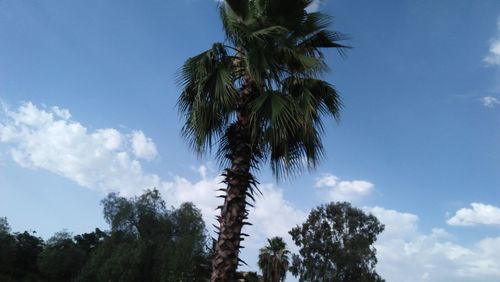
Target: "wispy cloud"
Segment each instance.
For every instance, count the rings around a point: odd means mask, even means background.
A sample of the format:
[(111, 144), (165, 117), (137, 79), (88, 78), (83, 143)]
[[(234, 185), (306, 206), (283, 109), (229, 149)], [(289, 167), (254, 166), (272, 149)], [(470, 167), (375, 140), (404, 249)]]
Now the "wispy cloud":
[(449, 225), (462, 226), (488, 225), (500, 225), (500, 208), (491, 205), (487, 205), (482, 203), (471, 203), (471, 208), (463, 208), (457, 211), (454, 216), (450, 218), (447, 222)]
[(480, 98), (480, 102), (484, 105), (483, 106), (490, 108), (493, 108), (500, 104), (500, 100), (492, 96), (487, 96)]
[(363, 180), (353, 180), (349, 181), (343, 180), (336, 176), (331, 174), (324, 174), (315, 181), (315, 186), (319, 188), (327, 188), (326, 192), (328, 200), (333, 201), (355, 201), (364, 197), (368, 196), (372, 192), (374, 188), (374, 184), (370, 182)]
[(500, 40), (493, 40), (490, 46), (489, 52), (487, 56), (484, 58), (484, 62), (488, 64), (489, 65), (496, 65), (496, 66), (500, 65)]
[(492, 39), (491, 40), (489, 51), (487, 55), (483, 60), (487, 65), (498, 66), (500, 66), (500, 17), (497, 22), (497, 27), (498, 31), (496, 37)]

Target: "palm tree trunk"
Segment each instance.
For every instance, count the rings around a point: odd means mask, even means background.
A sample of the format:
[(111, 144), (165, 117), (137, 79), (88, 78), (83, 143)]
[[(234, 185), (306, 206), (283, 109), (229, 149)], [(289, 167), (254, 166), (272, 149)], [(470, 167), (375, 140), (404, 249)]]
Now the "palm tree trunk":
[(221, 207), (221, 214), (218, 218), (219, 224), (219, 232), (218, 239), (215, 249), (215, 256), (212, 262), (212, 271), (211, 282), (231, 282), (236, 281), (236, 270), (239, 263), (240, 242), (242, 241), (242, 235), (241, 231), (247, 217), (248, 213), (246, 209), (246, 197), (249, 190), (255, 183), (253, 176), (250, 171), (253, 154), (250, 131), (249, 116), (246, 108), (251, 99), (253, 90), (252, 84), (249, 79), (245, 79), (242, 85), (240, 93), (239, 110), (237, 114), (237, 120), (233, 125), (228, 128), (227, 135), (230, 152), (227, 156), (231, 163), (231, 167), (226, 169), (224, 174), (226, 186), (224, 198), (224, 203)]

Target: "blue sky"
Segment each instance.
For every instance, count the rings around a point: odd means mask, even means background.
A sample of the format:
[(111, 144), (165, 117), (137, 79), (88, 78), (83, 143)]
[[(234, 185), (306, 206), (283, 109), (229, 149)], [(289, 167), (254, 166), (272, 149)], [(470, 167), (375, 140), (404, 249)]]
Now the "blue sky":
[[(303, 220), (311, 208), (329, 201), (348, 200), (377, 216), (388, 227), (377, 243), (380, 274), (389, 281), (500, 281), (500, 48), (500, 2), (496, 0), (392, 1), (326, 1), (314, 3), (318, 8), (334, 16), (333, 29), (350, 35), (353, 48), (344, 59), (332, 52), (326, 56), (332, 71), (323, 77), (334, 84), (341, 93), (345, 105), (340, 124), (329, 120), (324, 140), (327, 156), (317, 170), (288, 181), (275, 184), (266, 166), (259, 174), (264, 193), (253, 212), (254, 227), (248, 231), (252, 236), (243, 255), (254, 270), (256, 253), (266, 238), (275, 235), (286, 236), (286, 231)], [(174, 106), (180, 91), (175, 82), (175, 74), (185, 59), (206, 49), (214, 42), (223, 40), (216, 2), (207, 0), (149, 1), (123, 1), (1, 0), (0, 8), (0, 216), (7, 216), (14, 231), (33, 229), (46, 239), (63, 228), (76, 233), (89, 231), (96, 227), (105, 227), (99, 202), (110, 190), (131, 196), (153, 186), (158, 187), (169, 205), (177, 205), (184, 201), (192, 201), (202, 209), (207, 225), (211, 225), (219, 168), (210, 156), (198, 160), (179, 135), (181, 121)]]

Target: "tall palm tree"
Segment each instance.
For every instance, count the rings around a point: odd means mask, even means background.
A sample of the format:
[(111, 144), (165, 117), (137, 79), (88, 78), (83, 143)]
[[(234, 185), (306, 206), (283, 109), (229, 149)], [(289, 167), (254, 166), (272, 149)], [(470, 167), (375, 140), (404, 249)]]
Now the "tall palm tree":
[(241, 231), (248, 214), (247, 198), (254, 200), (257, 182), (252, 173), (260, 164), (269, 161), (274, 174), (278, 179), (292, 175), (306, 168), (314, 168), (323, 152), (321, 137), (323, 131), (322, 116), (329, 115), (338, 120), (341, 103), (334, 86), (318, 78), (327, 69), (321, 49), (326, 48), (335, 48), (342, 52), (346, 47), (338, 42), (346, 38), (342, 34), (327, 30), (331, 18), (321, 13), (308, 13), (305, 9), (313, 0), (227, 0), (220, 5), (220, 14), (226, 36), (225, 42), (214, 43), (211, 48), (187, 60), (179, 73), (179, 84), (183, 88), (177, 105), (185, 120), (182, 132), (197, 153), (201, 154), (209, 151), (216, 143), (218, 158), (226, 168), (223, 174), (226, 188), (222, 189), (224, 202), (220, 207), (218, 238), (212, 266), (213, 270), (211, 281), (233, 281), (239, 261), (240, 243), (244, 235)]
[(289, 252), (286, 248), (286, 244), (281, 237), (275, 237), (268, 240), (268, 245), (261, 249), (259, 255), (258, 264), (263, 273), (263, 282), (280, 282), (285, 280), (286, 274), (288, 270), (289, 262)]

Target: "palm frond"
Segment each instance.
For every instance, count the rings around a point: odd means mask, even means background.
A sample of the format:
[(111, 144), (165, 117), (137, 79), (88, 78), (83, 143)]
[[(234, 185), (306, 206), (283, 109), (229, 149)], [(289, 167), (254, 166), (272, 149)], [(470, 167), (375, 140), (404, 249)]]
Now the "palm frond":
[(247, 18), (249, 10), (249, 0), (224, 0), (224, 7), (230, 12), (235, 13), (233, 14), (242, 20), (243, 20)]
[(202, 153), (211, 147), (213, 140), (219, 138), (224, 131), (232, 114), (235, 110), (237, 106), (237, 91), (234, 85), (233, 69), (234, 65), (231, 58), (222, 43), (215, 43), (212, 48), (198, 55), (187, 60), (178, 76), (178, 84), (182, 86), (183, 90), (178, 101), (178, 107), (181, 114), (185, 116), (185, 123), (182, 130), (182, 134), (190, 143), (196, 152)]
[(328, 70), (322, 50), (332, 48), (337, 50), (342, 54), (350, 47), (342, 42), (349, 38), (343, 34), (327, 30), (333, 18), (321, 13), (308, 13), (305, 9), (312, 0), (246, 0), (244, 1), (227, 1), (221, 5), (220, 12), (228, 46), (221, 43), (214, 44), (211, 49), (187, 60), (178, 78), (183, 89), (178, 105), (186, 120), (182, 134), (189, 140), (197, 152), (204, 152), (217, 142), (218, 146), (217, 157), (221, 163), (227, 162), (231, 147), (228, 141), (228, 135), (235, 120), (235, 113), (241, 109), (238, 98), (241, 94), (237, 88), (242, 86), (242, 79), (250, 79), (254, 84), (252, 98), (248, 107), (251, 123), (251, 141), (253, 153), (252, 165), (256, 165), (259, 160), (268, 160), (275, 175), (279, 179), (296, 174), (305, 168), (315, 168), (324, 153), (321, 138), (324, 131), (323, 118), (329, 116), (339, 120), (342, 104), (336, 89), (330, 84), (317, 78), (318, 76)]

